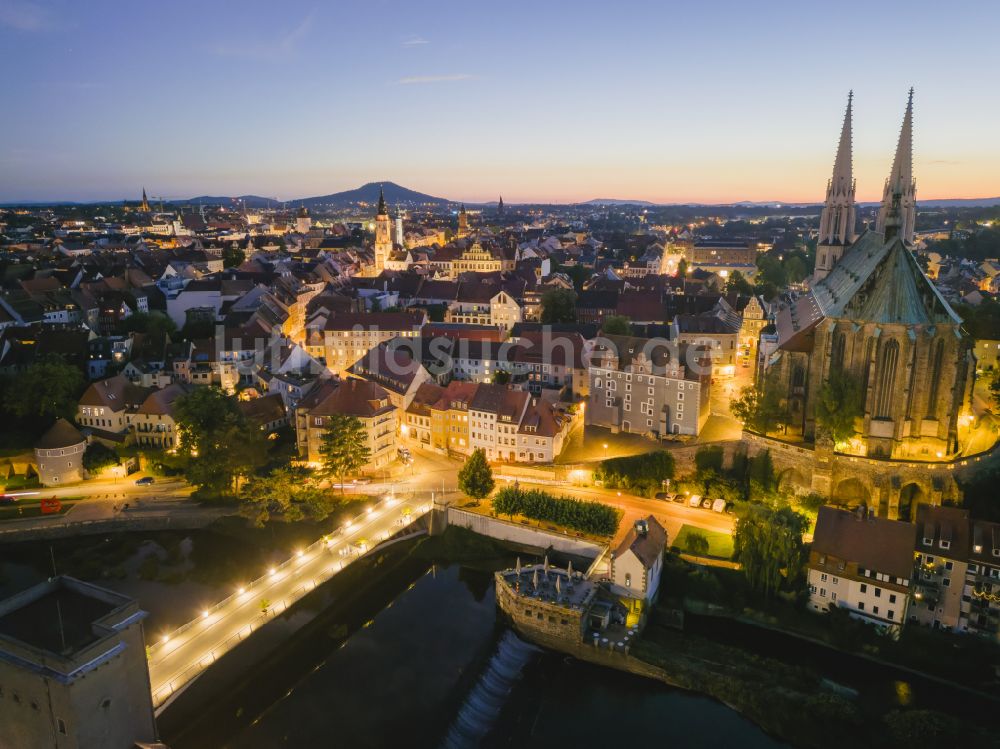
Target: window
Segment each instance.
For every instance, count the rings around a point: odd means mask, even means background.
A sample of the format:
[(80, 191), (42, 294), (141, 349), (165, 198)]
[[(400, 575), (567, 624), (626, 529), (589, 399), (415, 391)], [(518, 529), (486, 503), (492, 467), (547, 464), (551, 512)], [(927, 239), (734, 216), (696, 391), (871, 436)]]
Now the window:
[(865, 606), (864, 602), (859, 602), (857, 606), (858, 611), (863, 611), (865, 610)]
[(875, 419), (887, 419), (891, 417), (897, 366), (899, 358), (900, 347), (898, 341), (891, 339), (883, 343), (879, 362), (876, 371), (876, 391), (873, 415)]
[(860, 588), (860, 592), (863, 594), (867, 593), (867, 585), (865, 584), (861, 584)]
[(826, 597), (826, 589), (824, 588), (820, 588), (819, 593), (821, 597)]
[(874, 606), (872, 611), (876, 616), (879, 612), (879, 608), (878, 606)]
[(890, 609), (887, 613), (887, 618), (891, 620), (895, 619), (894, 618), (894, 611)]
[(631, 587), (631, 575), (628, 573), (626, 573), (625, 578), (625, 586), (627, 587)]
[(826, 582), (828, 578), (828, 576), (826, 573), (822, 573), (824, 574), (821, 574), (821, 580), (822, 582)]
[(881, 597), (881, 590), (880, 588), (876, 588), (874, 592), (875, 597), (877, 598)]
[(889, 599), (889, 603), (891, 604), (895, 604), (897, 598), (895, 594), (890, 594)]

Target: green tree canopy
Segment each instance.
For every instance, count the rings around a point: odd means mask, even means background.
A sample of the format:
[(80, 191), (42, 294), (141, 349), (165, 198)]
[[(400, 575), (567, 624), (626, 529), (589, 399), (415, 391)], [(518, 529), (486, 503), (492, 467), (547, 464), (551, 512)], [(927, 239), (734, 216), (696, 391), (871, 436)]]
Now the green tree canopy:
[(87, 446), (82, 460), (84, 468), (91, 473), (98, 472), (106, 468), (119, 464), (119, 459), (117, 454), (114, 450), (99, 442), (93, 442)]
[(726, 293), (736, 293), (744, 296), (748, 296), (754, 294), (754, 287), (740, 271), (736, 270), (731, 273), (726, 283), (725, 289)]
[(341, 486), (342, 492), (345, 478), (350, 475), (356, 473), (368, 463), (371, 454), (364, 425), (358, 417), (341, 414), (334, 414), (328, 420), (319, 451), (322, 459), (324, 473), (337, 479)]
[(262, 433), (248, 424), (239, 408), (235, 397), (227, 395), (219, 388), (213, 386), (198, 388), (178, 399), (175, 405), (175, 417), (180, 433), (179, 451), (186, 460), (185, 472), (188, 479), (202, 490), (216, 496), (227, 494), (235, 497), (239, 492), (241, 482), (266, 461), (267, 446)]
[(242, 501), (241, 514), (251, 519), (257, 527), (263, 527), (269, 520), (274, 519), (290, 522), (301, 520), (319, 521), (329, 516), (337, 504), (328, 493), (320, 489), (307, 471), (288, 467), (280, 467), (267, 476), (251, 478), (244, 486), (241, 495)]
[(767, 377), (759, 384), (746, 387), (741, 390), (740, 396), (731, 403), (731, 410), (735, 418), (743, 422), (747, 429), (765, 435), (775, 430), (778, 425), (787, 423), (788, 417), (787, 408), (783, 406), (779, 388), (773, 377)]
[(53, 353), (40, 358), (15, 377), (5, 393), (4, 400), (5, 409), (19, 419), (38, 419), (44, 422), (51, 422), (61, 417), (71, 420), (75, 417), (78, 400), (85, 386), (84, 376), (80, 369), (65, 362)]
[(567, 289), (553, 288), (544, 292), (541, 298), (541, 323), (547, 324), (572, 323), (576, 321), (576, 309), (575, 305), (577, 296), (575, 292)]
[(783, 580), (793, 583), (799, 578), (805, 561), (805, 556), (802, 535), (808, 528), (808, 519), (787, 507), (775, 508), (756, 503), (745, 503), (739, 508), (734, 533), (734, 559), (739, 563), (750, 587), (768, 597), (779, 590)]
[(626, 336), (631, 334), (631, 329), (630, 320), (627, 316), (621, 315), (612, 315), (605, 319), (602, 326), (602, 332), (607, 335), (621, 335)]
[(238, 267), (244, 263), (246, 259), (246, 252), (235, 244), (229, 244), (224, 248), (222, 257), (225, 268), (229, 268)]
[(493, 490), (495, 482), (491, 468), (482, 449), (477, 449), (469, 456), (458, 475), (458, 486), (465, 494), (475, 499), (482, 499), (489, 495)]
[(815, 413), (818, 427), (837, 444), (847, 442), (855, 433), (855, 422), (864, 415), (862, 396), (858, 382), (841, 370), (833, 370), (820, 389)]
[(176, 334), (177, 328), (173, 320), (163, 312), (155, 310), (148, 313), (137, 312), (121, 322), (120, 328), (123, 333), (137, 332), (146, 334), (150, 342), (157, 347), (162, 347), (167, 338)]

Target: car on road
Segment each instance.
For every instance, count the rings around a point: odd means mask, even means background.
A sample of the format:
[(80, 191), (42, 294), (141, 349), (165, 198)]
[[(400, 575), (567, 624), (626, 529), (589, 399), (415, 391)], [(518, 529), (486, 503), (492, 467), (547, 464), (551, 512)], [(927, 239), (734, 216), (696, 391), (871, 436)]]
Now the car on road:
[(146, 486), (154, 484), (154, 477), (143, 477), (136, 480), (135, 485), (140, 486)]
[(16, 503), (17, 499), (15, 497), (7, 495), (2, 495), (4, 496), (0, 496), (0, 505), (8, 505)]
[(358, 477), (351, 482), (358, 485), (369, 485), (373, 480), (369, 477)]

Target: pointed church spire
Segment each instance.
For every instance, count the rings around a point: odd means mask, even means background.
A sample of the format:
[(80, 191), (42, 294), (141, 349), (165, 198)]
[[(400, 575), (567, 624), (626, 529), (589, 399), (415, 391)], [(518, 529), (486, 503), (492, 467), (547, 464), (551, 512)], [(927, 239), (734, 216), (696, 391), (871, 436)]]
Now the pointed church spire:
[(150, 208), (148, 202), (146, 191), (143, 185), (142, 192), (142, 199), (140, 209), (143, 212), (149, 212)]
[(825, 277), (843, 254), (847, 246), (854, 242), (856, 221), (855, 188), (852, 160), (852, 121), (853, 91), (850, 91), (831, 178), (828, 182), (824, 206), (821, 213), (814, 280), (818, 281)]
[(387, 207), (386, 202), (384, 196), (383, 188), (380, 184), (380, 191), (377, 210), (377, 215), (388, 215)]
[(833, 171), (832, 184), (835, 190), (850, 190), (854, 184), (853, 175), (852, 152), (852, 115), (853, 91), (850, 91)]
[(877, 230), (892, 236), (898, 235), (906, 244), (913, 244), (916, 208), (915, 201), (916, 183), (913, 177), (913, 98), (914, 90), (911, 86), (890, 175), (885, 183), (882, 202), (877, 221)]

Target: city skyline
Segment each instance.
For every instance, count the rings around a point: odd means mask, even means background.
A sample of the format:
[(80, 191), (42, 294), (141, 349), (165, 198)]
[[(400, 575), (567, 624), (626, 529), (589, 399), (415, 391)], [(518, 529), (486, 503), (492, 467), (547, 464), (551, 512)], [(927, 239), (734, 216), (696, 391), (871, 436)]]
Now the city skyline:
[[(918, 199), (981, 198), (1000, 194), (1000, 155), (992, 144), (995, 105), (980, 98), (997, 63), (987, 32), (1000, 11), (959, 2), (947, 18), (930, 20), (928, 3), (889, 4), (874, 10), (852, 3), (836, 16), (777, 2), (764, 13), (723, 1), (708, 9), (632, 6), (607, 18), (585, 3), (572, 12), (510, 3), (499, 9), (459, 9), (446, 2), (418, 9), (390, 2), (333, 9), (295, 2), (279, 9), (253, 3), (238, 14), (183, 3), (167, 14), (101, 2), (102, 13), (70, 4), (1, 1), (0, 58), (20, 75), (8, 81), (9, 97), (19, 105), (0, 126), (0, 201), (134, 199), (142, 186), (164, 198), (256, 194), (286, 200), (331, 193), (384, 179), (459, 202), (565, 203), (601, 198), (644, 200), (656, 203), (820, 202), (831, 169), (848, 89), (854, 89), (854, 167), (860, 201), (877, 201), (890, 166), (908, 89), (915, 86), (915, 173), (920, 184)], [(891, 28), (901, 45), (938, 50), (887, 64), (884, 46), (865, 43), (877, 28)], [(804, 45), (802, 28), (816, 29)]]

